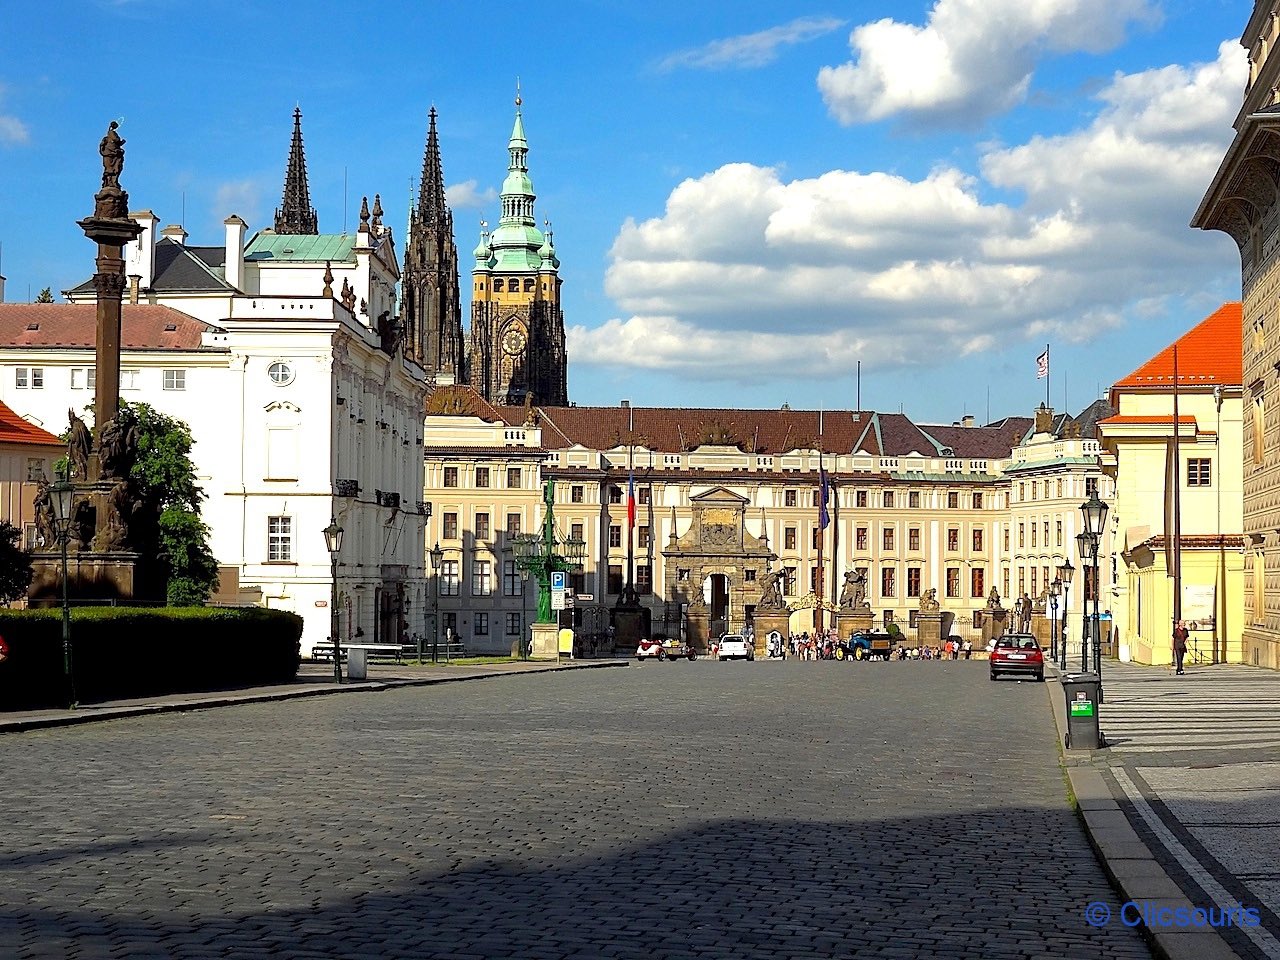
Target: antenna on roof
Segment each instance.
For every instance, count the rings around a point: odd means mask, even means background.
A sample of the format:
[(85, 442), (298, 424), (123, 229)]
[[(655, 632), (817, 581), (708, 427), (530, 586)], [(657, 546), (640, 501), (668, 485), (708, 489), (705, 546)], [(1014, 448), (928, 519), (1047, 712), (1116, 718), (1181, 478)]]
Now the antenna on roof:
[(181, 191), (181, 202), (180, 225), (185, 233), (185, 191)]
[(348, 168), (344, 164), (344, 188), (343, 211), (343, 234), (347, 233), (348, 211)]

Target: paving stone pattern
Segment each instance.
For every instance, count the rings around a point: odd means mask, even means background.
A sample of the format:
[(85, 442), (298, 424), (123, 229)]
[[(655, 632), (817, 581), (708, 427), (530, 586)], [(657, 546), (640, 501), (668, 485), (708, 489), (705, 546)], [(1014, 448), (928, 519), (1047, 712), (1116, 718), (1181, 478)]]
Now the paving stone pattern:
[(1121, 926), (1094, 930), (1082, 918), (1092, 899), (1119, 908), (1066, 801), (1045, 690), (1034, 683), (989, 683), (982, 663), (717, 663), (703, 660), (261, 704), (186, 714), (172, 714), (0, 737), (6, 812), (0, 854), (0, 958), (553, 958), (838, 957), (1125, 958), (1150, 956), (1139, 935)]

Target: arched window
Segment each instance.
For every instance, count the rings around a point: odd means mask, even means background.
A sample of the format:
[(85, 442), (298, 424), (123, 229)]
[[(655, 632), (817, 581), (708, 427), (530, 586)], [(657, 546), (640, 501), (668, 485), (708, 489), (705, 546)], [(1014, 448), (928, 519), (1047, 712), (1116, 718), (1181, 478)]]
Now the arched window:
[(503, 292), (504, 288), (504, 281), (500, 278), (494, 278), (492, 282), (493, 284), (493, 292)]

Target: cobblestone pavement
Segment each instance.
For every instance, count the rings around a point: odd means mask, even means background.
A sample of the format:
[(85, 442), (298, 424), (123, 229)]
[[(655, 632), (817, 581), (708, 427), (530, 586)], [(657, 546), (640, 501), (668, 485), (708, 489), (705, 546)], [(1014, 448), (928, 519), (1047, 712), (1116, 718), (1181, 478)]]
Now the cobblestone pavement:
[(1262, 923), (1257, 928), (1221, 930), (1223, 937), (1241, 956), (1280, 958), (1280, 766), (1280, 673), (1234, 665), (1190, 666), (1184, 677), (1162, 668), (1115, 665), (1105, 669), (1105, 700), (1099, 717), (1111, 748), (1099, 756), (1110, 768), (1114, 791), (1124, 798), (1127, 814), (1160, 862), (1195, 904), (1207, 907), (1243, 906), (1259, 910)]
[(0, 839), (0, 958), (54, 958), (668, 958), (969, 957), (976, 958), (1147, 957), (1144, 942), (1129, 928), (1086, 926), (1083, 909), (1093, 899), (1118, 908), (1066, 799), (1044, 687), (1031, 682), (989, 683), (985, 663), (719, 663), (702, 660), (260, 704), (1, 736), (5, 823)]

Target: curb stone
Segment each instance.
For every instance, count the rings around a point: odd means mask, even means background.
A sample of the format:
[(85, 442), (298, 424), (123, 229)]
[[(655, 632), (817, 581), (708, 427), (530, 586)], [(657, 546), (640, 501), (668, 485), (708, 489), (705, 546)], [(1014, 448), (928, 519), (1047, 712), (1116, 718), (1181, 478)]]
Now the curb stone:
[(111, 706), (86, 705), (73, 710), (33, 711), (29, 714), (6, 717), (0, 714), (0, 734), (46, 729), (163, 713), (185, 712), (229, 706), (349, 693), (370, 693), (405, 687), (425, 686), (579, 670), (631, 666), (627, 660), (608, 660), (552, 665), (518, 670), (415, 678), (398, 678), (374, 681), (347, 682), (340, 685), (318, 683), (246, 693), (198, 693), (179, 700)]
[[(1176, 882), (1172, 880), (1134, 829), (1103, 776), (1099, 764), (1105, 765), (1105, 751), (1067, 751), (1063, 748), (1061, 755), (1063, 769), (1075, 799), (1075, 807), (1097, 859), (1122, 902), (1143, 901), (1171, 907), (1194, 907)], [(1163, 960), (1238, 960), (1239, 956), (1216, 931), (1210, 928), (1169, 930), (1151, 928), (1144, 923), (1139, 926), (1155, 954)], [(1061, 748), (1065, 742), (1066, 730), (1066, 707), (1058, 670), (1053, 670), (1045, 680)]]

